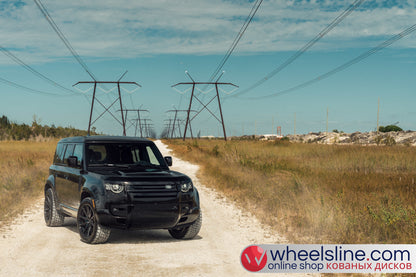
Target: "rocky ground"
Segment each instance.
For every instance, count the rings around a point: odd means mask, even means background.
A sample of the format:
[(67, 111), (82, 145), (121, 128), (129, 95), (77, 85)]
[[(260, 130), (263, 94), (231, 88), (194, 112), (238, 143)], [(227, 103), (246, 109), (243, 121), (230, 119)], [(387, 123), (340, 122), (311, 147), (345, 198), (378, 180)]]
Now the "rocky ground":
[(369, 132), (363, 133), (359, 132), (349, 133), (336, 133), (332, 132), (326, 133), (326, 132), (302, 134), (303, 135), (289, 135), (287, 136), (291, 141), (296, 142), (310, 143), (333, 144), (351, 144), (374, 145), (397, 145), (395, 144), (410, 146), (416, 146), (416, 131), (401, 131), (399, 132), (391, 132), (385, 133)]
[(293, 142), (306, 143), (335, 144), (350, 144), (373, 145), (395, 145), (416, 146), (416, 131), (401, 131), (399, 132), (390, 132), (386, 133), (368, 132), (363, 133), (359, 132), (350, 133), (324, 132), (311, 132), (307, 134), (292, 135), (288, 135), (285, 137), (273, 135), (265, 135), (234, 137), (230, 139), (245, 140), (255, 139), (264, 140), (288, 139)]

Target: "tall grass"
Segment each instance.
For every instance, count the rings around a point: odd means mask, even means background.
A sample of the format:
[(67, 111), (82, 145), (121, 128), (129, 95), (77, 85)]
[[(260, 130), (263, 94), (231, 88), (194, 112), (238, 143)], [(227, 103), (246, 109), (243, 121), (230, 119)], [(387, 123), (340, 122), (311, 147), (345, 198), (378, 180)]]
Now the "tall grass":
[(48, 175), (48, 169), (52, 161), (53, 156), (57, 141), (39, 142), (4, 141), (0, 141), (0, 225), (6, 221), (10, 220), (16, 215), (32, 204), (34, 199), (38, 198), (42, 195), (45, 182)]
[(293, 242), (304, 243), (416, 243), (416, 148), (400, 146), (389, 147), (379, 146), (296, 144), (284, 142), (240, 141), (196, 140), (191, 141), (170, 140), (166, 142), (173, 148), (175, 153), (191, 161), (202, 165), (204, 182), (218, 189), (258, 216), (264, 223), (271, 224), (275, 229), (284, 234)]

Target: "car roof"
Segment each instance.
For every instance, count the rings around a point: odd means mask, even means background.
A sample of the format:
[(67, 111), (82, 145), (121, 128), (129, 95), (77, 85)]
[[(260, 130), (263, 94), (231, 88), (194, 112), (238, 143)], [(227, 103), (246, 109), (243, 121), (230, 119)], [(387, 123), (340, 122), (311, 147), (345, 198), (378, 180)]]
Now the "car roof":
[(111, 142), (116, 142), (114, 143), (121, 142), (125, 143), (128, 142), (147, 142), (147, 143), (151, 142), (150, 140), (142, 138), (135, 137), (119, 136), (79, 136), (75, 137), (69, 137), (61, 139), (58, 143), (83, 143), (85, 142), (90, 143)]

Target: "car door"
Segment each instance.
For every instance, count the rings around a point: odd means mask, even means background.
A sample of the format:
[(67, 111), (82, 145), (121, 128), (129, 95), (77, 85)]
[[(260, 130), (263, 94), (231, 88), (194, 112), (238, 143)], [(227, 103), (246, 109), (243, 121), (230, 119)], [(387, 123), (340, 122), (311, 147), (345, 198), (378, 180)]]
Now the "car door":
[(58, 198), (60, 203), (65, 206), (69, 206), (69, 192), (70, 192), (68, 187), (69, 169), (67, 162), (69, 156), (72, 155), (74, 148), (74, 144), (65, 144), (61, 161), (60, 162), (57, 166), (57, 170), (55, 180), (55, 186)]
[(77, 157), (77, 164), (72, 166), (68, 167), (68, 177), (67, 181), (68, 191), (68, 203), (70, 207), (74, 209), (78, 209), (80, 202), (81, 185), (83, 184), (81, 173), (83, 158), (83, 143), (78, 143), (74, 145), (74, 150), (71, 156), (73, 157)]

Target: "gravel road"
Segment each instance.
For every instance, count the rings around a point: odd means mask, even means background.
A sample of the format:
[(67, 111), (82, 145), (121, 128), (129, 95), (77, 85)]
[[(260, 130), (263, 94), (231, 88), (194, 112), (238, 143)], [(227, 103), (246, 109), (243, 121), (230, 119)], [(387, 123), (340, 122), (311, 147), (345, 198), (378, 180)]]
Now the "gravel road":
[[(149, 276), (252, 276), (256, 275), (245, 271), (240, 263), (240, 254), (243, 249), (250, 244), (271, 243), (286, 243), (285, 239), (269, 231), (264, 227), (251, 215), (241, 211), (219, 193), (205, 187), (196, 176), (199, 167), (174, 157), (172, 170), (180, 171), (190, 176), (193, 180), (200, 193), (203, 216), (202, 230), (194, 240), (186, 241), (172, 239), (167, 230), (130, 231), (114, 230), (107, 244), (89, 245), (81, 242), (76, 227), (75, 219), (66, 218), (63, 227), (47, 227), (44, 222), (43, 215), (43, 199), (39, 199), (32, 207), (10, 225), (0, 230), (0, 276)], [(164, 155), (170, 155), (166, 146), (157, 140), (157, 145)]]

